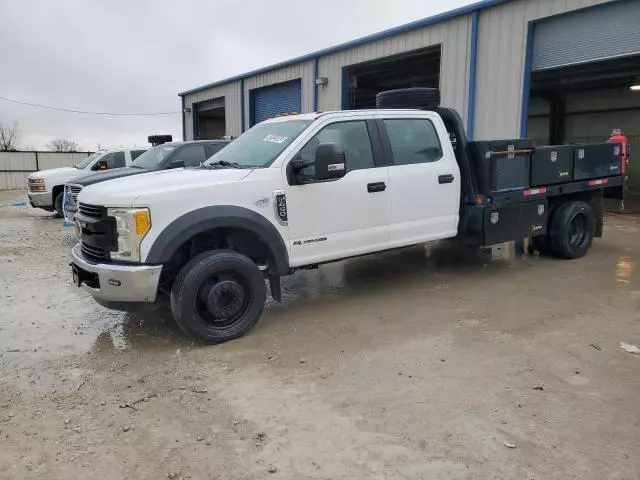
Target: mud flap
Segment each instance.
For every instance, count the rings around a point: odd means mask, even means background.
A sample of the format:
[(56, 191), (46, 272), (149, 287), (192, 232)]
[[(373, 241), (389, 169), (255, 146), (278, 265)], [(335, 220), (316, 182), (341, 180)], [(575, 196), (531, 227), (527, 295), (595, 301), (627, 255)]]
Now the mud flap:
[(270, 289), (271, 294), (274, 300), (278, 302), (282, 302), (282, 294), (281, 277), (276, 275), (269, 275), (268, 277), (269, 281)]

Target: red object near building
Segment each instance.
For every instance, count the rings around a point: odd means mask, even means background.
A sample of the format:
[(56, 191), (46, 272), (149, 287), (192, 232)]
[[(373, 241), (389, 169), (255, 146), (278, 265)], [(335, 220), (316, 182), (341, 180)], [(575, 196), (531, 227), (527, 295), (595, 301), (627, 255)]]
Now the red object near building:
[(628, 156), (629, 150), (629, 142), (627, 137), (623, 135), (621, 129), (614, 129), (608, 141), (612, 143), (617, 143), (622, 145), (621, 159), (622, 161), (622, 172), (623, 176), (626, 173), (629, 160)]

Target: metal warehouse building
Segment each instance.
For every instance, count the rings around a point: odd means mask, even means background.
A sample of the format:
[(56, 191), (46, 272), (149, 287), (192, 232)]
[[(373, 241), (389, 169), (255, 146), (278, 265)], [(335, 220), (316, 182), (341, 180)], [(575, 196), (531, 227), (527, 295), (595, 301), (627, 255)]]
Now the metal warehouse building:
[[(639, 150), (640, 128), (640, 0), (487, 0), (450, 12), (418, 21), (239, 76), (182, 92), (184, 139), (207, 139), (227, 135), (236, 136), (254, 124), (281, 113), (370, 108), (375, 105), (375, 94), (384, 90), (417, 86), (432, 86), (441, 88), (443, 105), (455, 107), (464, 118), (470, 138), (479, 139), (529, 137), (539, 144), (606, 140), (613, 128), (622, 128)], [(632, 178), (640, 176), (637, 166), (632, 166)]]

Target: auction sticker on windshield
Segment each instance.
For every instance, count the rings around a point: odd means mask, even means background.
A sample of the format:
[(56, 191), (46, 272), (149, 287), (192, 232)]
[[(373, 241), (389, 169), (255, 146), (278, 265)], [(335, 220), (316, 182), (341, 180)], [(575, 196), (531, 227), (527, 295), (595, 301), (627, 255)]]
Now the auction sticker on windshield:
[(269, 134), (271, 135), (267, 135), (263, 140), (266, 142), (269, 142), (281, 144), (284, 143), (287, 139), (287, 137), (275, 135)]

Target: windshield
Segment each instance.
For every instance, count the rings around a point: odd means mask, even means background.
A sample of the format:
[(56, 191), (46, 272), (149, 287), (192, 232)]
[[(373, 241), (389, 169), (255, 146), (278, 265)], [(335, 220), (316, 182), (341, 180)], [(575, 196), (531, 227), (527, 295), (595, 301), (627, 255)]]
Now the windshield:
[(149, 170), (153, 170), (159, 167), (164, 161), (168, 157), (175, 151), (175, 147), (168, 145), (160, 145), (146, 151), (134, 160), (132, 167), (140, 168)]
[(268, 167), (292, 141), (310, 125), (313, 121), (293, 120), (280, 122), (262, 124), (256, 125), (233, 141), (223, 149), (209, 158), (205, 165), (210, 165), (219, 162), (235, 164), (240, 167)]
[(95, 152), (77, 163), (77, 164), (73, 166), (78, 169), (84, 169), (88, 167), (97, 157), (101, 156), (104, 152)]

